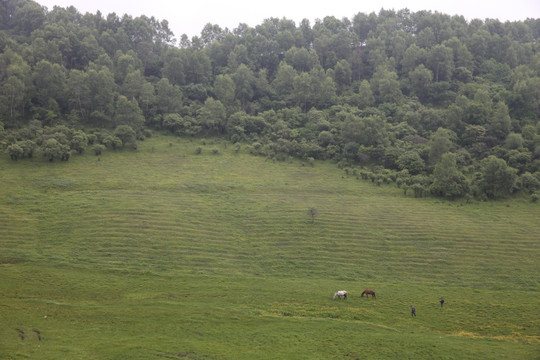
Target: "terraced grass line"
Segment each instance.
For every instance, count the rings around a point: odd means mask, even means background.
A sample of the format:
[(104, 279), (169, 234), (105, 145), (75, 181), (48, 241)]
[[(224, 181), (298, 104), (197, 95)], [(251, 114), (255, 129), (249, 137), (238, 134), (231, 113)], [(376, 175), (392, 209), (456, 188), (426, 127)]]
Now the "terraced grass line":
[[(355, 358), (367, 354), (374, 358), (501, 358), (528, 359), (540, 352), (540, 324), (537, 317), (540, 282), (538, 267), (540, 230), (538, 205), (516, 199), (503, 202), (468, 204), (404, 197), (401, 190), (344, 177), (334, 164), (318, 162), (314, 168), (298, 162), (276, 163), (225, 147), (224, 142), (158, 137), (144, 142), (137, 152), (106, 153), (98, 162), (92, 155), (75, 156), (67, 163), (48, 163), (38, 159), (14, 163), (0, 159), (0, 172), (4, 185), (0, 191), (0, 334), (0, 358), (20, 355), (33, 358), (138, 359), (172, 357), (235, 359), (268, 358)], [(31, 334), (34, 327), (43, 334), (43, 342), (20, 340), (15, 328)], [(349, 289), (351, 299), (339, 302), (330, 300), (335, 289)], [(367, 286), (377, 290), (377, 300), (358, 297)], [(414, 302), (420, 316), (411, 320), (408, 307)], [(313, 222), (306, 212), (312, 206), (318, 210)], [(446, 309), (439, 309), (438, 296), (447, 298)], [(194, 155), (197, 146), (203, 146), (203, 155)]]

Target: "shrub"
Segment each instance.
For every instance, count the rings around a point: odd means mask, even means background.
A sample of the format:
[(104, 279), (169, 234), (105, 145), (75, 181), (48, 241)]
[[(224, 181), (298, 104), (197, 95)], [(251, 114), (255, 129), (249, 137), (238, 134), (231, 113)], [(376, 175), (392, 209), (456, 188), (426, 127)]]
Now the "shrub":
[(102, 153), (102, 152), (106, 150), (106, 147), (104, 145), (100, 144), (95, 144), (92, 148), (93, 151), (96, 156), (100, 156)]
[(15, 161), (16, 161), (23, 156), (24, 151), (22, 147), (17, 144), (13, 144), (9, 146), (6, 151), (10, 156), (11, 159)]

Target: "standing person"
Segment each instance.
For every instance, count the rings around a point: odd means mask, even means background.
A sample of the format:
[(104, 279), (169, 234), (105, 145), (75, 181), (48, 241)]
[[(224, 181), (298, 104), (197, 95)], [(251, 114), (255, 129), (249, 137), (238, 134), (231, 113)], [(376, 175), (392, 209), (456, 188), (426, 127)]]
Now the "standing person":
[(439, 299), (441, 310), (443, 308), (444, 300), (442, 296), (440, 299), (440, 301)]
[(417, 317), (416, 316), (416, 310), (414, 305), (411, 305), (411, 316)]

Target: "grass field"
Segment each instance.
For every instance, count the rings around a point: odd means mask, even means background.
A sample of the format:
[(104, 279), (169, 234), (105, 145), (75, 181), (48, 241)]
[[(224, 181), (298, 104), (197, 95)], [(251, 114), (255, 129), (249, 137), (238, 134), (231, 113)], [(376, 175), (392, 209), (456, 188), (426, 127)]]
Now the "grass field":
[[(157, 136), (141, 143), (138, 151), (108, 152), (98, 159), (92, 155), (74, 156), (67, 162), (49, 163), (40, 159), (13, 162), (3, 155), (0, 165), (0, 359), (504, 359), (540, 359), (540, 205), (522, 199), (472, 204), (406, 197), (395, 186), (377, 186), (345, 175), (332, 163), (273, 162), (238, 151), (220, 141)], [(349, 300), (332, 301), (334, 291), (348, 289)], [(376, 289), (377, 299), (359, 297), (364, 288)], [(318, 209), (313, 222), (307, 213), (310, 207)], [(411, 318), (409, 305), (416, 305), (417, 318)], [(446, 302), (443, 310), (437, 301), (442, 295)]]

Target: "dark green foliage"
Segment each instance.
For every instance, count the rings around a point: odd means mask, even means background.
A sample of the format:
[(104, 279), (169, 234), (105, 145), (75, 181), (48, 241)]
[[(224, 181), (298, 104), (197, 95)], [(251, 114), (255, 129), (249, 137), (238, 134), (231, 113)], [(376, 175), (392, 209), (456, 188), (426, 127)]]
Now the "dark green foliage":
[(97, 144), (93, 145), (92, 149), (95, 155), (98, 156), (102, 155), (103, 151), (107, 150), (106, 149), (106, 147), (104, 145), (100, 144)]
[(18, 144), (10, 144), (12, 145), (8, 146), (7, 151), (6, 151), (10, 156), (12, 160), (17, 161), (18, 159), (23, 157), (24, 151), (22, 147)]
[(507, 196), (512, 192), (517, 176), (517, 170), (508, 166), (505, 161), (492, 155), (483, 161), (483, 166), (482, 177), (479, 183), (480, 190), (489, 198), (499, 198)]
[(87, 135), (83, 132), (79, 130), (73, 136), (70, 142), (70, 147), (71, 149), (76, 151), (80, 154), (84, 151), (88, 144), (88, 139)]
[(126, 125), (120, 125), (115, 129), (114, 134), (122, 143), (123, 148), (126, 144), (129, 144), (134, 145), (136, 142), (136, 134), (135, 132), (130, 126)]
[[(271, 18), (253, 28), (244, 24), (231, 31), (209, 23), (197, 37), (178, 36), (180, 43), (176, 46), (166, 20), (159, 21), (154, 18), (80, 13), (74, 7), (47, 10), (31, 0), (3, 1), (0, 8), (0, 114), (3, 124), (0, 146), (13, 160), (32, 157), (39, 150), (50, 160), (68, 158), (72, 151), (81, 154), (89, 144), (116, 149), (129, 145), (132, 149), (148, 128), (165, 129), (177, 135), (219, 135), (236, 142), (259, 143), (251, 148), (255, 154), (278, 158), (327, 159), (366, 167), (381, 166), (393, 170), (408, 170), (410, 174), (426, 176), (435, 187), (405, 185), (421, 197), (427, 193), (452, 198), (467, 192), (490, 198), (509, 195), (517, 189), (532, 193), (538, 190), (537, 183), (526, 180), (527, 187), (491, 176), (486, 157), (494, 155), (518, 172), (515, 176), (540, 171), (540, 64), (537, 19), (503, 23), (496, 20), (472, 20), (426, 11), (414, 13), (406, 10), (354, 15), (352, 20), (328, 16), (312, 25), (306, 20), (297, 25), (292, 20)], [(457, 177), (443, 177), (440, 167), (445, 154), (456, 154)], [(89, 138), (85, 128), (103, 129)], [(483, 175), (482, 180), (471, 178), (472, 169)], [(467, 191), (462, 175), (474, 185)], [(386, 184), (385, 175), (372, 182)], [(56, 129), (63, 123), (70, 131)], [(458, 190), (448, 184), (458, 181)]]
[(407, 170), (411, 174), (415, 175), (421, 173), (425, 168), (425, 162), (416, 151), (407, 151), (398, 157), (397, 162), (398, 167), (402, 170)]
[(537, 173), (534, 175), (528, 172), (526, 172), (519, 177), (518, 181), (519, 187), (520, 189), (532, 194), (538, 189), (540, 189), (540, 173)]
[(108, 136), (104, 138), (103, 143), (106, 147), (115, 150), (121, 147), (123, 144), (121, 139), (115, 136), (109, 135)]
[(69, 152), (69, 148), (54, 138), (50, 138), (45, 140), (41, 148), (41, 151), (44, 157), (45, 157), (51, 162), (59, 159), (63, 161), (68, 161), (70, 156)]
[(433, 176), (434, 180), (431, 186), (431, 192), (437, 196), (453, 199), (462, 197), (469, 193), (469, 185), (467, 180), (457, 167), (456, 156), (451, 153), (447, 153), (442, 156), (441, 160), (435, 167)]

